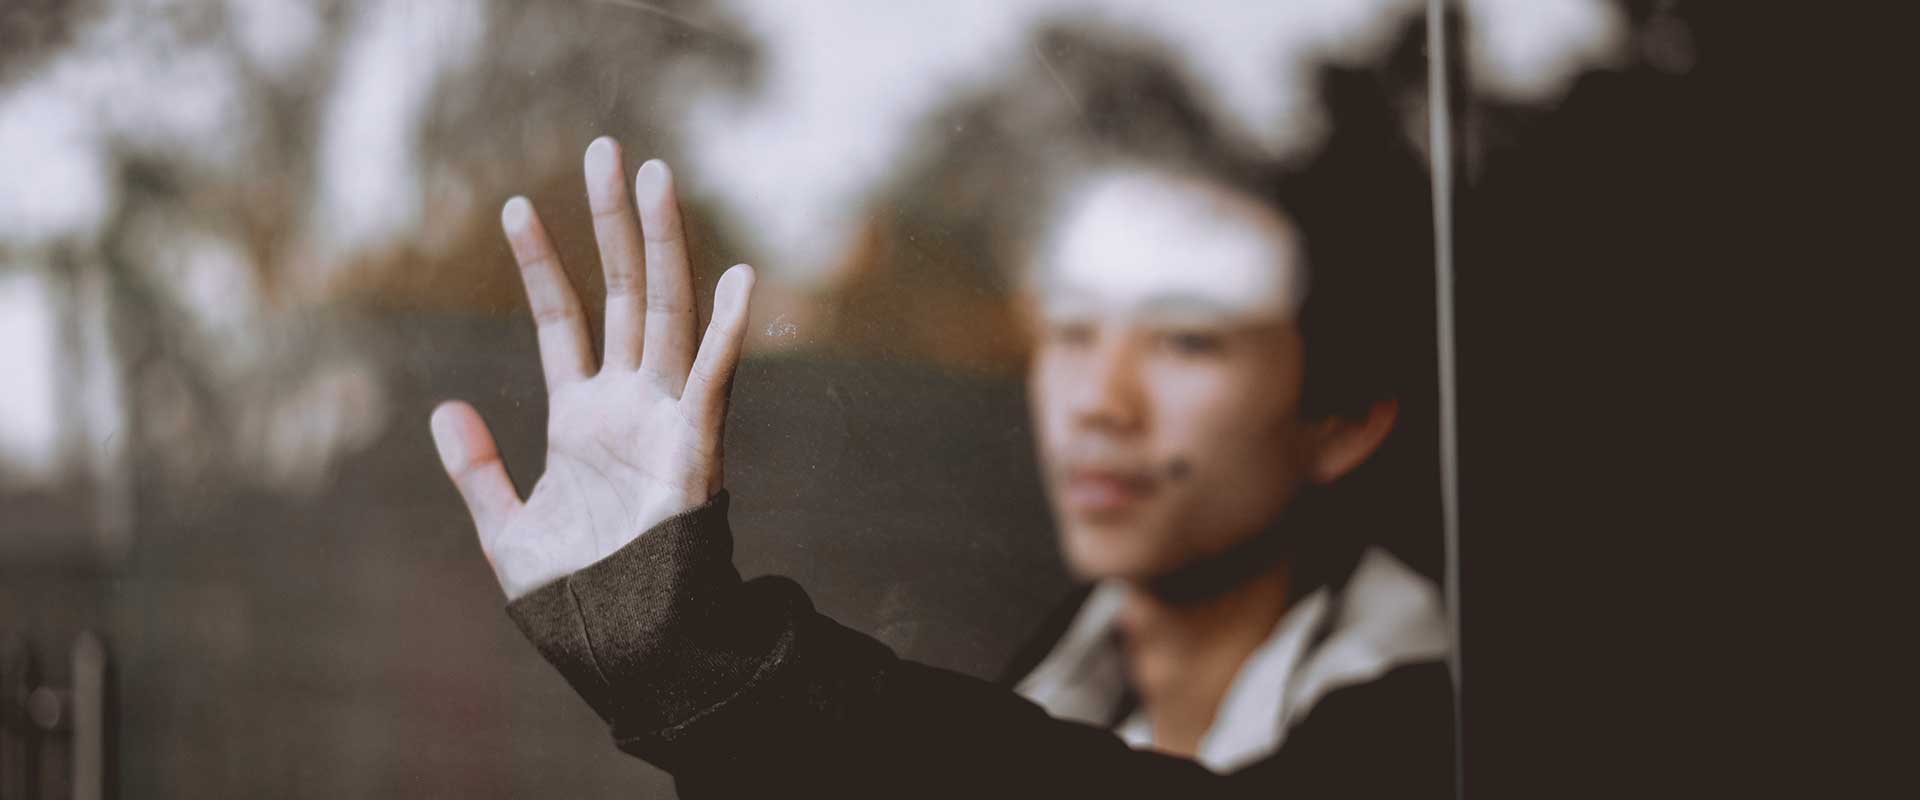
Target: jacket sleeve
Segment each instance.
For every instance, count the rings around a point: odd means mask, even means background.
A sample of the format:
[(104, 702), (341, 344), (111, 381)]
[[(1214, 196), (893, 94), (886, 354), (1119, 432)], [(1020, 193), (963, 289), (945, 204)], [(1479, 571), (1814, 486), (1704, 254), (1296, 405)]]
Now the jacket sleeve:
[(1252, 793), (1256, 781), (1217, 775), (1183, 759), (1135, 750), (1105, 730), (1057, 720), (1003, 686), (900, 659), (882, 644), (818, 614), (797, 584), (776, 576), (742, 582), (733, 565), (724, 491), (706, 505), (667, 520), (618, 552), (508, 605), (510, 617), (611, 728), (617, 746), (674, 774), (682, 796), (982, 796), (1215, 797)]

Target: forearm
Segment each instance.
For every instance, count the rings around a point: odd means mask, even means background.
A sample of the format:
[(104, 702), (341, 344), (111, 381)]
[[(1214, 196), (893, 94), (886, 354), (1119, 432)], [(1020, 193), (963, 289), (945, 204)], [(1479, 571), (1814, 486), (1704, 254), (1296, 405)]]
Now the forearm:
[(621, 738), (670, 731), (698, 715), (707, 714), (753, 684), (755, 677), (785, 659), (791, 642), (791, 621), (797, 612), (786, 607), (791, 600), (762, 582), (743, 584), (731, 562), (731, 538), (726, 531), (727, 494), (721, 493), (699, 508), (671, 517), (612, 555), (510, 603), (507, 612), (541, 652)]
[(609, 723), (620, 748), (675, 773), (687, 793), (730, 793), (761, 785), (881, 792), (911, 785), (917, 794), (944, 789), (1084, 792), (1097, 787), (1112, 797), (1146, 796), (1179, 789), (1225, 790), (1228, 784), (1190, 761), (1134, 751), (1106, 731), (1053, 719), (1017, 695), (984, 681), (899, 659), (883, 645), (816, 612), (798, 585), (781, 577), (742, 582), (733, 567), (724, 493), (706, 506), (668, 520), (616, 554), (512, 603), (508, 611), (541, 651)]

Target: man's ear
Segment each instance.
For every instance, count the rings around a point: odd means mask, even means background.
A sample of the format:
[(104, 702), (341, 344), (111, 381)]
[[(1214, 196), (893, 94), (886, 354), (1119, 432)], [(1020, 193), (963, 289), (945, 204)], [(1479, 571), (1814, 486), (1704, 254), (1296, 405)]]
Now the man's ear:
[(1317, 444), (1311, 465), (1311, 479), (1318, 484), (1333, 483), (1356, 469), (1376, 452), (1392, 431), (1397, 421), (1399, 406), (1397, 400), (1383, 400), (1372, 404), (1362, 417), (1330, 416), (1317, 425)]

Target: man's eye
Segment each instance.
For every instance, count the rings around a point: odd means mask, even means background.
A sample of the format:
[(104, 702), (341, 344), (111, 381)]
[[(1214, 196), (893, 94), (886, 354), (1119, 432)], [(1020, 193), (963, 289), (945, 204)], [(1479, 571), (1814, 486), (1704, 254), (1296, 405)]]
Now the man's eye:
[(1162, 334), (1160, 338), (1163, 346), (1179, 355), (1209, 355), (1218, 353), (1225, 348), (1225, 337), (1216, 333), (1193, 331), (1176, 331)]
[(1093, 339), (1093, 325), (1083, 322), (1056, 322), (1046, 325), (1046, 338), (1052, 343), (1060, 345), (1079, 346), (1091, 343)]

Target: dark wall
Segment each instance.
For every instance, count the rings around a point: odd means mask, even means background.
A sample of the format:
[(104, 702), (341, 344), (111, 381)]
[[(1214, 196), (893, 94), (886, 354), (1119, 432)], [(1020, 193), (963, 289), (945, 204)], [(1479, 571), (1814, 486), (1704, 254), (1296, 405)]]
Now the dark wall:
[[(1885, 254), (1863, 255), (1865, 210), (1852, 161), (1870, 159), (1857, 115), (1893, 95), (1855, 104), (1876, 72), (1850, 68), (1850, 53), (1872, 51), (1854, 37), (1878, 24), (1840, 12), (1761, 4), (1622, 3), (1643, 21), (1674, 12), (1687, 30), (1691, 68), (1662, 71), (1642, 61), (1585, 75), (1555, 109), (1526, 111), (1480, 102), (1469, 110), (1482, 168), (1462, 189), (1458, 234), (1463, 596), (1468, 797), (1729, 796), (1750, 785), (1765, 796), (1858, 796), (1836, 786), (1861, 779), (1855, 768), (1817, 769), (1806, 740), (1855, 729), (1853, 723), (1803, 718), (1801, 708), (1862, 709), (1834, 695), (1861, 682), (1860, 638), (1835, 636), (1866, 604), (1819, 612), (1812, 606), (1835, 589), (1813, 581), (1858, 568), (1860, 551), (1837, 545), (1829, 535), (1855, 527), (1856, 504), (1821, 500), (1821, 482), (1850, 475), (1862, 462), (1813, 451), (1807, 441), (1852, 439), (1825, 426), (1857, 416), (1810, 402), (1855, 403), (1864, 398), (1835, 377), (1866, 345), (1835, 318), (1871, 319), (1851, 269), (1885, 264)], [(1809, 659), (1848, 674), (1814, 679)]]

